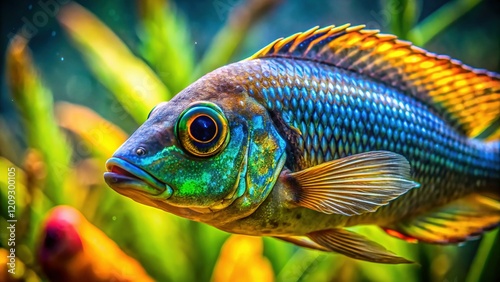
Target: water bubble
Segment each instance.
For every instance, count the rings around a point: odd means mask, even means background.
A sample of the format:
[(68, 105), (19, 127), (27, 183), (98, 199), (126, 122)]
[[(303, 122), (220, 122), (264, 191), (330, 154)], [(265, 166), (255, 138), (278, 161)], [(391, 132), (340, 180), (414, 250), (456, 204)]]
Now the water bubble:
[(61, 57), (60, 60), (63, 61), (64, 61), (64, 57)]
[(112, 219), (114, 221), (116, 221), (117, 217), (115, 216), (113, 216)]

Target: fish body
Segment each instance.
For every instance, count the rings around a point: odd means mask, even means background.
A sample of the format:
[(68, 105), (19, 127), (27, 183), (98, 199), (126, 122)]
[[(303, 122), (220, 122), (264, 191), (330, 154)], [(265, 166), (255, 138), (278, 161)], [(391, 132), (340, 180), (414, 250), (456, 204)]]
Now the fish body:
[(377, 224), (390, 234), (411, 241), (451, 243), (465, 240), (500, 222), (500, 205), (495, 197), (500, 193), (500, 143), (470, 138), (481, 132), (488, 131), (500, 114), (500, 80), (497, 74), (473, 69), (453, 60), (432, 54), (392, 37), (358, 27), (341, 26), (310, 30), (272, 43), (250, 58), (215, 70), (192, 84), (167, 103), (163, 103), (153, 109), (148, 119), (108, 161), (105, 179), (113, 189), (139, 202), (156, 207), (189, 219), (204, 222), (229, 232), (274, 237), (313, 249), (339, 252), (358, 259), (387, 263), (409, 262), (390, 253), (381, 246), (343, 228), (360, 224)]
[[(217, 77), (228, 77), (235, 80), (227, 83), (245, 86), (245, 81), (251, 81), (245, 91), (268, 111), (281, 136), (286, 136), (286, 142), (295, 146), (288, 146), (286, 151), (287, 157), (284, 168), (293, 171), (300, 171), (333, 160), (361, 153), (381, 150), (395, 152), (405, 157), (411, 164), (413, 179), (425, 188), (413, 190), (393, 201), (375, 213), (377, 224), (386, 224), (462, 197), (474, 191), (487, 191), (498, 186), (500, 173), (499, 149), (496, 143), (489, 144), (461, 135), (442, 119), (438, 113), (423, 103), (391, 87), (349, 71), (311, 61), (296, 61), (281, 58), (246, 61), (229, 66), (214, 73), (214, 84)], [(317, 220), (311, 221), (311, 217), (298, 222), (302, 227), (312, 223), (309, 232), (318, 227), (318, 217), (325, 217), (324, 229), (338, 221), (346, 225), (354, 225), (360, 223), (374, 223), (372, 218), (366, 219), (366, 215), (339, 219), (321, 213), (312, 215)], [(306, 209), (297, 209), (295, 217), (289, 216), (290, 221), (296, 221)], [(280, 228), (270, 228), (269, 232), (275, 236)]]

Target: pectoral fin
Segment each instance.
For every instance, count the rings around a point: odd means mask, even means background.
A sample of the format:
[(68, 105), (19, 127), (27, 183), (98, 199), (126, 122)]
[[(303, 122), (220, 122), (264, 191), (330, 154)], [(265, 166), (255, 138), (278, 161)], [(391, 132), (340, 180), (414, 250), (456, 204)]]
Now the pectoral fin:
[(404, 157), (398, 154), (386, 151), (373, 151), (365, 153), (358, 154), (324, 163), (301, 171), (287, 174), (285, 181), (288, 181), (296, 205), (304, 207), (328, 214), (338, 214), (350, 216), (376, 211), (380, 207), (386, 205), (392, 200), (407, 192), (411, 189), (420, 185), (410, 179), (410, 165)]
[(464, 198), (452, 202), (440, 208), (410, 219), (385, 227), (384, 228), (387, 233), (393, 236), (412, 242), (416, 242), (420, 241), (429, 243), (442, 244), (457, 243), (477, 238), (483, 232), (492, 228), (499, 224), (500, 220), (500, 202), (488, 197), (477, 194), (473, 194)]
[(352, 258), (362, 260), (379, 263), (395, 264), (408, 263), (413, 263), (413, 262), (398, 256), (390, 252), (380, 245), (374, 242), (369, 240), (362, 236), (350, 231), (343, 229), (331, 229), (327, 230), (317, 231), (307, 234), (307, 235), (311, 240), (330, 251), (337, 252)]

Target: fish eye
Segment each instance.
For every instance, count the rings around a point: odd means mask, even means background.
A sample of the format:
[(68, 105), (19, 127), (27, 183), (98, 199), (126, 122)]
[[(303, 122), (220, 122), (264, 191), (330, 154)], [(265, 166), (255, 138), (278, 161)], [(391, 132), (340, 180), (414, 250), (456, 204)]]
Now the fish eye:
[(207, 157), (215, 155), (223, 149), (228, 140), (229, 134), (227, 121), (221, 109), (215, 104), (207, 102), (198, 102), (190, 105), (190, 107), (183, 111), (179, 117), (175, 128), (176, 136), (185, 151), (195, 156), (202, 157)]

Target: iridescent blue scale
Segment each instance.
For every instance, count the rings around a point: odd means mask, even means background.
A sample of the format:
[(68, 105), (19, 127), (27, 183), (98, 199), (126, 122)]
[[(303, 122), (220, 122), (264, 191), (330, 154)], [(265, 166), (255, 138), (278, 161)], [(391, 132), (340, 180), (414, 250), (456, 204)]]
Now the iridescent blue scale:
[(289, 150), (296, 155), (289, 158), (295, 162), (287, 162), (288, 169), (296, 171), (350, 155), (373, 150), (389, 150), (403, 155), (410, 161), (414, 178), (429, 189), (442, 191), (430, 191), (429, 196), (445, 196), (444, 190), (450, 190), (458, 196), (468, 189), (481, 189), (489, 182), (494, 181), (500, 170), (498, 163), (494, 162), (492, 153), (483, 142), (468, 138), (460, 134), (443, 119), (441, 114), (434, 111), (426, 104), (389, 86), (359, 74), (322, 63), (304, 60), (294, 60), (282, 58), (259, 59), (244, 63), (245, 67), (241, 69), (243, 78), (255, 82), (250, 86), (249, 93), (276, 115), (280, 115), (291, 133), (299, 130), (300, 134), (286, 135), (290, 144), (298, 144), (298, 150)]

